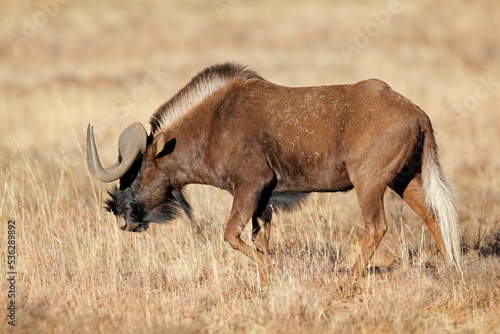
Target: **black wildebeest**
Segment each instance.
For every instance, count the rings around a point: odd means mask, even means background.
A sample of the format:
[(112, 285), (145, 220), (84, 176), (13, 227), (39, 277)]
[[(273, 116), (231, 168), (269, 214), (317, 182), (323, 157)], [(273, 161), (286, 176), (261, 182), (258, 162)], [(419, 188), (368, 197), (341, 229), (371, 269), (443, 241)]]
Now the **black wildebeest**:
[[(347, 85), (290, 88), (278, 85), (265, 80), (256, 73), (236, 64), (228, 63), (207, 68), (197, 75), (171, 99), (160, 107), (151, 118), (151, 131), (149, 135), (141, 124), (135, 123), (125, 129), (119, 138), (119, 157), (115, 165), (105, 170), (100, 164), (91, 127), (87, 128), (88, 165), (92, 175), (105, 183), (120, 179), (120, 187), (111, 191), (106, 207), (116, 215), (120, 229), (137, 232), (145, 230), (151, 222), (162, 223), (173, 219), (182, 209), (190, 216), (190, 206), (183, 194), (183, 186), (194, 183), (210, 185), (229, 191), (234, 197), (231, 212), (223, 238), (233, 247), (257, 262), (265, 274), (273, 269), (267, 254), (273, 206), (292, 207), (311, 192), (345, 191), (355, 188), (365, 225), (361, 253), (352, 270), (360, 277), (387, 230), (383, 198), (387, 187), (392, 188), (420, 216), (431, 232), (446, 263), (460, 268), (460, 252), (454, 196), (439, 164), (436, 144), (430, 120), (420, 108), (379, 80), (371, 79)], [(239, 237), (250, 219), (255, 249)]]

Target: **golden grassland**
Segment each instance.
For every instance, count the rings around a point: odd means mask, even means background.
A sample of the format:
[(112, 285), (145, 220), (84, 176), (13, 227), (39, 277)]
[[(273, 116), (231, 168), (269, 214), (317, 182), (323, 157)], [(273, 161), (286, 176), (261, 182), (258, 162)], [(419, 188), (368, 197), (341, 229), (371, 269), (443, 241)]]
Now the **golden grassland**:
[[(5, 1), (1, 2), (0, 45), (0, 256), (1, 260), (0, 331), (17, 331), (25, 333), (114, 333), (292, 332), (381, 333), (500, 332), (500, 120), (500, 39), (497, 1), (402, 1), (392, 4), (388, 1), (361, 2), (244, 0), (240, 1), (72, 1)], [(223, 242), (223, 232), (232, 199), (227, 193), (205, 186), (188, 186), (196, 222), (181, 218), (169, 225), (154, 225), (145, 233), (135, 234), (119, 231), (113, 217), (102, 209), (108, 186), (89, 177), (84, 156), (86, 124), (93, 123), (103, 163), (108, 165), (116, 159), (116, 139), (123, 128), (133, 121), (147, 122), (152, 112), (206, 65), (233, 59), (248, 65), (273, 82), (291, 86), (348, 83), (376, 76), (426, 110), (436, 129), (443, 167), (459, 198), (460, 226), (464, 256), (463, 275), (446, 272), (430, 234), (419, 219), (389, 190), (386, 196), (389, 229), (364, 278), (354, 285), (348, 272), (358, 253), (364, 228), (354, 192), (312, 195), (302, 211), (274, 216), (270, 252), (280, 271), (268, 288), (261, 289), (255, 265)], [(16, 220), (16, 327), (8, 325), (7, 245), (9, 220)], [(346, 56), (342, 46), (356, 50)]]

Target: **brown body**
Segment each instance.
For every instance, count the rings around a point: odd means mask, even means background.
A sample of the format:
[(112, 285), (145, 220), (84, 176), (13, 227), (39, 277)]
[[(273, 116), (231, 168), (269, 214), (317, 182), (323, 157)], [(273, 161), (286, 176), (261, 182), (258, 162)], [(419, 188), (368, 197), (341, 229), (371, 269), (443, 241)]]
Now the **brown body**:
[[(224, 237), (230, 245), (258, 262), (264, 276), (273, 269), (267, 256), (272, 199), (299, 193), (346, 191), (355, 187), (365, 224), (365, 235), (360, 256), (354, 268), (356, 274), (361, 275), (387, 229), (384, 212), (383, 198), (387, 185), (395, 190), (424, 221), (431, 231), (444, 258), (459, 265), (456, 237), (456, 214), (453, 207), (452, 192), (441, 171), (437, 158), (436, 146), (429, 119), (422, 110), (381, 81), (372, 79), (349, 85), (292, 88), (280, 86), (264, 80), (254, 73), (240, 68), (240, 72), (209, 94), (201, 92), (202, 102), (188, 105), (190, 111), (181, 111), (166, 121), (162, 120), (174, 105), (191, 96), (187, 92), (202, 72), (181, 92), (157, 111), (152, 120), (152, 129), (140, 169), (129, 188), (145, 211), (154, 210), (162, 197), (160, 187), (181, 191), (184, 185), (192, 183), (212, 185), (230, 192), (235, 197)], [(253, 233), (256, 249), (241, 240), (240, 235), (250, 218), (253, 225)], [(134, 224), (127, 221), (125, 229), (134, 230)], [(119, 216), (127, 216), (126, 212), (114, 212)], [(445, 203), (438, 203), (443, 196)], [(210, 76), (210, 69), (204, 75)]]
[[(265, 81), (257, 81), (235, 86), (216, 94), (196, 111), (184, 118), (165, 132), (169, 137), (176, 138), (176, 154), (164, 159), (162, 165), (172, 177), (182, 183), (195, 183), (208, 184), (232, 191), (244, 175), (253, 178), (255, 172), (270, 173), (276, 179), (275, 192), (327, 192), (348, 190), (365, 177), (376, 177), (385, 181), (385, 186), (397, 175), (430, 125), (428, 118), (421, 110), (393, 91), (380, 80), (368, 80), (352, 85), (297, 88), (282, 87)], [(216, 109), (211, 106), (220, 104), (223, 98), (223, 106)]]

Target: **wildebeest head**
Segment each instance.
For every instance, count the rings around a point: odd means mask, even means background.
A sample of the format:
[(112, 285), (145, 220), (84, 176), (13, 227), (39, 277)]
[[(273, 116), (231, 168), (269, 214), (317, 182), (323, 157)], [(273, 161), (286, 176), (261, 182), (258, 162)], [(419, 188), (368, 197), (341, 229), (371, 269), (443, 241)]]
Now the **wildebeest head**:
[(175, 138), (167, 142), (162, 132), (154, 138), (148, 135), (141, 123), (134, 123), (126, 128), (119, 137), (119, 152), (118, 161), (111, 167), (106, 169), (101, 166), (96, 147), (92, 128), (89, 124), (87, 131), (87, 162), (91, 174), (99, 180), (105, 182), (110, 182), (120, 179), (120, 187), (114, 187), (108, 192), (110, 197), (106, 202), (106, 209), (114, 214), (117, 218), (119, 228), (127, 231), (140, 232), (145, 230), (149, 227), (149, 223), (162, 223), (172, 220), (183, 211), (191, 218), (191, 208), (184, 195), (181, 187), (177, 185), (169, 178), (168, 171), (163, 170), (159, 161), (167, 155), (172, 153), (175, 147)]

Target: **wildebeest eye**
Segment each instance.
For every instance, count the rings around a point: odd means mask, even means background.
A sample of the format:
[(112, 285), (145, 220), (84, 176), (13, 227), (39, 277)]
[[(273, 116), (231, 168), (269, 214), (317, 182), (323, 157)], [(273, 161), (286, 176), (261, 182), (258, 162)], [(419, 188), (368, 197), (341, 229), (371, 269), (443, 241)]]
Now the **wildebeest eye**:
[(173, 138), (165, 144), (163, 148), (156, 158), (157, 159), (159, 159), (173, 152), (174, 149), (176, 144), (176, 140), (177, 139)]

